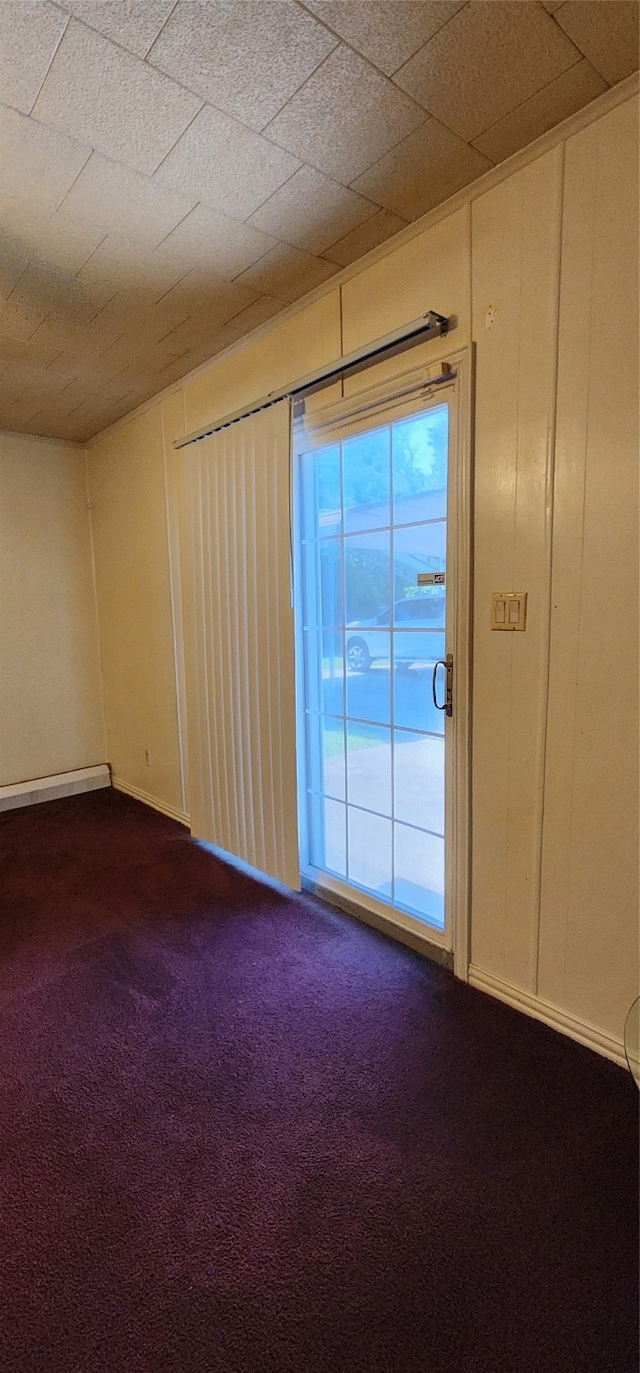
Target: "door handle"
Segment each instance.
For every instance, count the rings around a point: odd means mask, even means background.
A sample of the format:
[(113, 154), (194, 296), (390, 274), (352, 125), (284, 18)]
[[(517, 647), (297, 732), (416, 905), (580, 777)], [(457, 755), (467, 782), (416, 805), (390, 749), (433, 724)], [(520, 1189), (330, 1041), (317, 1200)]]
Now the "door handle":
[[(453, 654), (447, 654), (446, 658), (438, 660), (434, 665), (432, 679), (432, 693), (434, 706), (439, 710), (443, 711), (447, 716), (451, 717), (453, 713)], [(437, 699), (437, 676), (439, 667), (443, 667), (445, 671), (445, 698), (441, 704)]]

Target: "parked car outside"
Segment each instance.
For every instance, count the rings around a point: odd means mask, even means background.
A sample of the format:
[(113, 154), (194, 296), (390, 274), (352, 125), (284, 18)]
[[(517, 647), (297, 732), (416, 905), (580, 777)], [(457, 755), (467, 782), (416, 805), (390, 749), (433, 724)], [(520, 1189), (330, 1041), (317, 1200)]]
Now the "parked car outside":
[[(347, 625), (346, 654), (347, 668), (354, 672), (366, 673), (375, 661), (388, 661), (392, 651), (395, 665), (407, 667), (416, 662), (435, 662), (445, 655), (445, 635), (442, 623), (444, 618), (445, 598), (439, 591), (437, 595), (406, 597), (394, 603), (392, 623), (388, 609), (373, 618), (354, 621)], [(393, 635), (381, 633), (383, 629), (394, 629)], [(390, 637), (393, 637), (393, 649), (390, 648)]]

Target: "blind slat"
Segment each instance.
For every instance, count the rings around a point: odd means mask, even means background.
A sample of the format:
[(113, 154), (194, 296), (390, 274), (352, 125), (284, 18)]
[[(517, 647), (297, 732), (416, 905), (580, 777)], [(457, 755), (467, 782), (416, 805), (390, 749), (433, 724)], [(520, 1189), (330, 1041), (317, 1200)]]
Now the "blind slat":
[(290, 404), (285, 400), (181, 452), (181, 552), (183, 579), (191, 831), (292, 887), (299, 888), (295, 735), (294, 627), (290, 593), (289, 524)]

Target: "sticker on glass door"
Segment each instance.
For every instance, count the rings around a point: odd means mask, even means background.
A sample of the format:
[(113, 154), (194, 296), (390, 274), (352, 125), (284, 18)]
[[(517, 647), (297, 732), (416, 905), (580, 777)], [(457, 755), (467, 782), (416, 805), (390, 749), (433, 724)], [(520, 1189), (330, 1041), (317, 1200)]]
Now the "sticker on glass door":
[(300, 805), (306, 844), (305, 870), (314, 875), (322, 872), (436, 928), (444, 930), (445, 762), (444, 717), (433, 702), (432, 683), (434, 664), (445, 656), (449, 407), (445, 402), (314, 448), (299, 444), (299, 580), (297, 612), (304, 742)]

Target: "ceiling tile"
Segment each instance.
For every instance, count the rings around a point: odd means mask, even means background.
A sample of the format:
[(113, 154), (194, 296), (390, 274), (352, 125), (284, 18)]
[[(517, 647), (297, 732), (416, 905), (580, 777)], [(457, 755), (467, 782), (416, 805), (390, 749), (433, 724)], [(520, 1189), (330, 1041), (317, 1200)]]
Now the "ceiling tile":
[(222, 352), (225, 347), (229, 346), (227, 331), (231, 326), (226, 326), (216, 333), (205, 345), (201, 345), (190, 350), (179, 362), (175, 367), (169, 367), (163, 371), (163, 384), (168, 384), (169, 377), (184, 376), (196, 368), (208, 363), (216, 356)]
[(335, 46), (338, 40), (292, 0), (278, 0), (277, 4), (265, 4), (263, 0), (216, 0), (216, 4), (203, 4), (201, 0), (180, 0), (150, 53), (148, 61), (209, 100), (216, 106), (256, 130), (262, 129)]
[[(114, 366), (114, 360), (121, 355), (118, 350), (125, 339), (130, 340), (133, 335), (139, 336), (150, 346), (154, 344), (188, 317), (188, 311), (177, 304), (137, 304), (132, 306), (127, 298), (127, 293), (123, 293), (110, 301), (94, 322), (96, 337), (100, 336), (96, 349), (100, 359), (100, 365), (108, 367), (110, 377), (114, 376), (119, 369)], [(126, 354), (120, 363), (120, 367), (124, 366), (127, 360)]]
[(132, 395), (134, 389), (135, 381), (129, 373), (126, 371), (119, 376), (100, 388), (100, 398), (105, 400), (118, 401)]
[(23, 428), (22, 432), (31, 433), (37, 436), (44, 436), (58, 439), (65, 442), (73, 442), (77, 438), (74, 415), (53, 423), (43, 425), (42, 416), (36, 416)]
[(251, 218), (250, 223), (284, 241), (312, 253), (322, 253), (327, 246), (375, 214), (379, 207), (309, 167), (302, 167), (257, 210)]
[(386, 210), (380, 210), (376, 215), (326, 249), (327, 257), (343, 266), (349, 265), (387, 240), (407, 225), (406, 220)]
[(3, 408), (3, 412), (0, 421), (1, 427), (11, 431), (23, 434), (37, 434), (41, 430), (39, 425), (30, 421), (35, 405), (39, 402), (41, 407), (41, 399), (34, 389), (23, 394), (7, 409)]
[(560, 6), (555, 15), (555, 20), (608, 83), (614, 84), (638, 69), (639, 53), (639, 7), (636, 0), (592, 0), (587, 4), (569, 0)]
[(576, 49), (541, 6), (531, 3), (514, 4), (508, 0), (490, 0), (467, 5), (396, 74), (394, 80), (435, 116), (464, 139), (474, 139), (577, 61), (579, 56)]
[(131, 409), (128, 398), (121, 402), (115, 404), (110, 402), (106, 404), (98, 398), (93, 398), (76, 411), (73, 416), (68, 419), (66, 426), (62, 426), (60, 431), (65, 437), (80, 442), (85, 442), (124, 415)]
[(28, 201), (12, 197), (1, 197), (0, 202), (0, 216), (5, 230), (5, 244), (16, 256), (73, 274), (79, 271), (104, 237), (102, 231), (68, 221), (60, 214), (31, 205)]
[(156, 346), (153, 356), (147, 360), (153, 366), (147, 366), (147, 374), (158, 378), (158, 386), (168, 384), (165, 372), (177, 362), (182, 363), (182, 375), (190, 369), (209, 359), (214, 353), (221, 329), (214, 323), (190, 320)]
[(12, 380), (11, 384), (3, 389), (3, 403), (0, 423), (3, 428), (23, 433), (28, 432), (38, 432), (38, 426), (30, 427), (30, 420), (34, 412), (42, 410), (43, 394), (38, 387), (37, 382), (32, 379), (31, 384), (27, 385), (23, 376), (22, 380)]
[(49, 400), (47, 407), (47, 418), (52, 417), (61, 418), (72, 413), (92, 395), (91, 391), (84, 379), (77, 378), (67, 383), (57, 395)]
[(50, 371), (59, 377), (61, 386), (78, 378), (80, 374), (89, 375), (92, 363), (86, 356), (64, 350), (55, 357), (48, 367)]
[(265, 295), (259, 297), (250, 305), (236, 315), (225, 324), (218, 335), (222, 347), (227, 347), (276, 315), (284, 308), (282, 301)]
[(205, 106), (165, 160), (156, 174), (155, 181), (174, 187), (187, 194), (194, 193), (212, 207), (244, 220), (299, 168), (297, 159), (223, 113)]
[(90, 290), (78, 277), (61, 272), (57, 272), (42, 264), (31, 263), (14, 288), (9, 299), (12, 304), (45, 312), (62, 323), (87, 325), (107, 299), (105, 292), (95, 288)]
[(156, 396), (160, 390), (164, 390), (174, 381), (180, 379), (203, 362), (209, 362), (217, 348), (217, 343), (214, 339), (192, 350), (187, 350), (180, 356), (171, 358), (169, 362), (148, 378), (149, 395)]
[(20, 253), (14, 235), (6, 231), (0, 223), (0, 299), (6, 299), (26, 269), (28, 262)]
[(62, 214), (72, 220), (97, 226), (103, 231), (123, 235), (153, 250), (195, 206), (195, 197), (185, 197), (158, 185), (143, 175), (94, 153), (85, 166), (61, 206)]
[(25, 340), (30, 340), (43, 320), (44, 315), (42, 311), (24, 306), (22, 307), (7, 301), (0, 301), (0, 335)]
[(343, 0), (306, 0), (307, 7), (359, 52), (389, 76), (395, 71), (446, 22), (461, 8), (465, 0), (386, 0), (352, 0), (346, 5)]
[(162, 243), (162, 254), (174, 254), (191, 267), (205, 267), (213, 265), (221, 277), (231, 279), (256, 261), (274, 246), (274, 239), (261, 231), (200, 203)]
[(131, 52), (141, 57), (145, 56), (175, 4), (175, 0), (108, 0), (59, 0), (61, 7)]
[(208, 321), (213, 332), (254, 301), (259, 288), (253, 289), (251, 283), (238, 279), (231, 283), (219, 278), (215, 272), (195, 269), (179, 282), (160, 303), (163, 309), (177, 308), (184, 311), (183, 319), (187, 317)]
[(129, 389), (135, 380), (139, 380), (140, 376), (150, 377), (158, 373), (172, 361), (186, 351), (186, 345), (177, 339), (150, 343), (142, 331), (136, 330), (122, 338), (104, 357), (105, 364), (113, 365), (112, 380), (120, 382), (124, 374), (128, 374), (131, 379)]
[(33, 337), (33, 341), (51, 346), (57, 357), (66, 349), (83, 359), (86, 366), (92, 365), (102, 352), (124, 332), (121, 324), (113, 322), (107, 313), (109, 306), (101, 311), (85, 326), (63, 323), (56, 319), (46, 318)]
[(293, 302), (325, 281), (339, 269), (334, 264), (285, 244), (281, 244), (238, 278), (238, 282), (287, 303)]
[(25, 5), (24, 0), (4, 0), (0, 5), (0, 87), (3, 103), (29, 114), (44, 79), (68, 20), (66, 15), (45, 0)]
[[(37, 343), (33, 340), (25, 340), (3, 335), (0, 338), (0, 362), (12, 364), (11, 378), (7, 368), (2, 379), (9, 383), (10, 379), (17, 375), (16, 368), (21, 367), (41, 368), (45, 369), (55, 356), (55, 348)], [(64, 384), (59, 378), (49, 378), (50, 389), (57, 390)], [(28, 381), (31, 374), (25, 373)]]
[(348, 184), (410, 131), (424, 121), (424, 111), (361, 58), (340, 44), (268, 126), (267, 133), (274, 141), (339, 181)]
[(566, 118), (603, 92), (607, 88), (605, 82), (587, 61), (583, 59), (474, 141), (474, 146), (494, 163), (498, 163), (529, 143)]
[(61, 389), (63, 384), (48, 371), (47, 367), (31, 360), (16, 361), (8, 367), (2, 379), (8, 384), (13, 383), (15, 387), (15, 396), (23, 395), (32, 412), (41, 406), (44, 398), (50, 403)]
[(490, 165), (489, 161), (433, 118), (411, 134), (354, 183), (355, 188), (377, 200), (386, 208), (408, 220), (414, 219), (428, 211), (487, 170)]
[(100, 395), (110, 393), (110, 389), (117, 386), (118, 373), (122, 371), (120, 363), (116, 366), (113, 361), (109, 362), (106, 358), (82, 357), (72, 353), (64, 352), (50, 364), (47, 370), (53, 372), (59, 372), (67, 382), (82, 380), (93, 394)]
[(24, 198), (35, 204), (57, 208), (90, 155), (91, 148), (87, 144), (75, 141), (11, 109), (0, 107), (0, 194)]
[(0, 429), (14, 429), (19, 427), (7, 418), (10, 413), (13, 421), (13, 413), (19, 405), (21, 396), (23, 396), (27, 388), (25, 380), (15, 375), (12, 367), (4, 364), (2, 376), (0, 382), (0, 402), (1, 406), (0, 419)]
[(117, 234), (109, 234), (101, 243), (78, 275), (78, 280), (87, 287), (106, 293), (107, 300), (118, 292), (132, 292), (132, 302), (149, 303), (159, 299), (185, 274), (184, 266), (174, 257), (163, 255), (161, 250), (149, 251)]
[[(202, 362), (196, 350), (193, 354), (187, 353), (183, 358), (177, 359), (166, 366), (152, 383), (153, 391), (157, 392), (159, 382), (161, 390), (180, 380)], [(218, 348), (217, 342), (213, 342), (211, 349), (207, 351), (207, 356), (203, 361), (208, 361), (215, 353)]]
[[(162, 351), (162, 362), (158, 364), (158, 369), (168, 366), (171, 361), (182, 357), (188, 352), (197, 348), (203, 348), (207, 349), (219, 329), (214, 320), (204, 315), (197, 318), (189, 318), (175, 328), (158, 342), (157, 349)], [(160, 358), (160, 351), (155, 355)]]
[(201, 101), (140, 60), (72, 19), (62, 40), (34, 108), (37, 118), (76, 137), (88, 139), (95, 148), (143, 172), (152, 173), (189, 124), (200, 107)]

